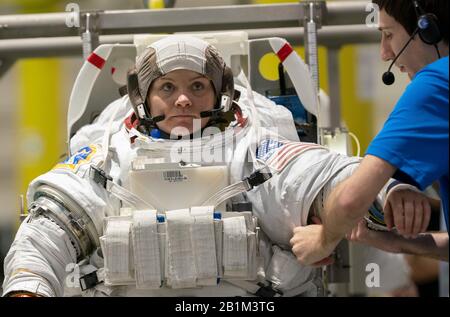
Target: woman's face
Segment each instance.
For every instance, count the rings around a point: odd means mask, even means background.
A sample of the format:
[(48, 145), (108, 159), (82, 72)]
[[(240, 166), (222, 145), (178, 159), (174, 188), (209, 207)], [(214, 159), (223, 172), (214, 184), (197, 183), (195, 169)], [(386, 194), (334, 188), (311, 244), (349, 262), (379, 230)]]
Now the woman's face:
[[(210, 117), (200, 118), (200, 112), (207, 111), (214, 109), (215, 99), (215, 95), (213, 86), (210, 80), (201, 74), (188, 70), (175, 70), (153, 81), (147, 97), (147, 103), (150, 107), (150, 112), (152, 117), (164, 115), (165, 119), (157, 123), (159, 129), (169, 134), (180, 135), (187, 135), (186, 130), (191, 134), (206, 126)], [(194, 120), (197, 121), (194, 128)]]

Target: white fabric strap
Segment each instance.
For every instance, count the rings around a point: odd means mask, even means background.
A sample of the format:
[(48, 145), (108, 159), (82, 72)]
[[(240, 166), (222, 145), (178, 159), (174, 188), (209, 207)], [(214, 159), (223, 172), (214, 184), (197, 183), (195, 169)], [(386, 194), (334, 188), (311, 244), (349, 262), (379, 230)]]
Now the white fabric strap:
[(248, 252), (247, 256), (248, 260), (248, 265), (247, 278), (252, 280), (257, 278), (258, 268), (258, 259), (257, 254), (258, 252), (257, 247), (258, 243), (257, 238), (257, 234), (254, 232), (249, 232), (247, 236), (248, 240)]
[(167, 273), (166, 266), (167, 260), (166, 243), (166, 230), (167, 230), (166, 226), (166, 222), (162, 222), (158, 222), (157, 225), (157, 231), (158, 239), (160, 254), (160, 260), (161, 258), (160, 265), (160, 269), (162, 276), (164, 280), (167, 275), (166, 271)]
[(188, 209), (166, 211), (167, 234), (166, 235), (167, 271), (167, 284), (173, 288), (188, 288), (196, 286), (196, 277), (197, 279), (196, 264), (193, 246), (191, 238), (191, 229), (193, 225), (193, 220)]
[(133, 214), (132, 236), (133, 244), (133, 250), (135, 266), (135, 271), (136, 287), (139, 289), (152, 289), (159, 288), (161, 284), (161, 273), (160, 254), (157, 230), (156, 210), (136, 210)]
[(132, 277), (130, 273), (130, 268), (134, 266), (131, 260), (132, 260), (129, 253), (130, 247), (130, 231), (131, 223), (127, 217), (109, 217), (105, 233), (105, 234), (101, 239), (102, 247), (105, 257), (105, 284), (125, 282), (132, 280)]
[[(247, 90), (247, 94), (248, 100), (250, 107), (249, 107), (251, 114), (252, 122), (251, 129), (254, 130), (250, 133), (251, 137), (249, 140), (249, 151), (252, 158), (252, 161), (256, 169), (258, 169), (266, 167), (266, 164), (262, 162), (256, 158), (256, 149), (258, 144), (261, 139), (261, 122), (258, 111), (255, 104), (255, 99), (253, 93), (253, 89), (252, 89), (249, 81), (245, 75), (245, 74), (242, 70), (242, 74), (240, 78), (245, 83)], [(250, 74), (250, 68), (249, 71)]]
[(109, 149), (111, 134), (112, 127), (114, 120), (116, 117), (120, 109), (119, 105), (115, 105), (116, 109), (114, 110), (113, 114), (108, 122), (108, 124), (104, 134), (102, 144), (102, 148), (104, 149), (103, 156), (102, 164), (100, 168), (104, 168), (108, 159), (109, 159)]
[(248, 272), (247, 245), (247, 230), (244, 216), (239, 216), (237, 217), (223, 218), (223, 259), (224, 277), (231, 276), (235, 278), (238, 277), (246, 277)]
[(113, 182), (108, 180), (107, 182), (106, 189), (109, 192), (117, 198), (129, 204), (138, 210), (141, 209), (152, 209), (152, 210), (156, 209), (155, 207), (140, 198), (136, 195), (132, 193), (125, 188)]
[(214, 226), (214, 206), (206, 206), (204, 207), (191, 207), (191, 216), (193, 219), (193, 224), (191, 233), (197, 272), (197, 285), (202, 286), (215, 286), (217, 283), (217, 279), (218, 273), (217, 269), (216, 248)]
[[(156, 209), (150, 204), (141, 199), (123, 187), (107, 179), (106, 190), (112, 194), (117, 198), (128, 203), (137, 209)], [(111, 134), (112, 126), (115, 118), (121, 107), (116, 106), (116, 108), (113, 113), (113, 114), (108, 122), (108, 124), (104, 134), (102, 143), (103, 155), (102, 161), (99, 167), (100, 169), (104, 170), (110, 155), (109, 154), (109, 149)]]
[(235, 183), (224, 188), (217, 192), (202, 204), (202, 206), (218, 206), (222, 203), (230, 198), (247, 191), (248, 189), (246, 186), (244, 181), (240, 181)]
[(215, 239), (216, 255), (217, 267), (218, 277), (223, 277), (223, 224), (222, 220), (214, 220)]

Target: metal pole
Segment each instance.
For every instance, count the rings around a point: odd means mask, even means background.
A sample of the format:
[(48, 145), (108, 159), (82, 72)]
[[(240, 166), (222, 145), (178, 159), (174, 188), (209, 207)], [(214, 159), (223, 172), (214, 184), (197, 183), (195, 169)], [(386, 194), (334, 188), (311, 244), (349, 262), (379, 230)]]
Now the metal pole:
[(326, 3), (322, 1), (312, 1), (304, 3), (304, 11), (307, 12), (304, 20), (305, 38), (305, 57), (306, 61), (309, 66), (315, 86), (319, 92), (319, 73), (318, 56), (317, 35), (317, 31), (321, 26), (321, 20), (322, 10)]
[(83, 17), (85, 20), (85, 30), (81, 35), (83, 51), (83, 59), (87, 59), (88, 57), (95, 49), (99, 44), (99, 34), (97, 30), (97, 23), (98, 15), (97, 13), (93, 14), (87, 12)]
[[(16, 39), (0, 40), (0, 58), (5, 57), (27, 58), (40, 57), (49, 57), (60, 56), (64, 57), (73, 56), (82, 56), (82, 40), (80, 36), (74, 36), (70, 37), (39, 38), (27, 39)], [(99, 44), (113, 44), (118, 43), (125, 44), (129, 44), (133, 43), (133, 35), (108, 35), (99, 37)]]
[[(303, 17), (304, 33), (305, 60), (309, 67), (314, 85), (316, 89), (316, 93), (318, 94), (320, 89), (318, 57), (317, 34), (317, 30), (321, 27), (322, 11), (326, 6), (324, 1), (311, 1), (302, 3), (304, 10), (304, 19)], [(317, 138), (316, 143), (323, 144), (322, 130), (320, 127), (321, 118), (320, 120), (320, 109), (318, 109), (317, 117), (315, 118), (310, 114), (307, 115), (311, 117), (307, 120), (310, 122), (318, 122), (317, 129)]]
[[(98, 12), (98, 29), (103, 34), (156, 33), (161, 33), (185, 31), (202, 31), (261, 28), (292, 27), (299, 26), (299, 20), (303, 20), (305, 15), (303, 3), (288, 3), (286, 4), (260, 5), (243, 5), (208, 7), (184, 8), (175, 8), (159, 10), (119, 10)], [(8, 15), (0, 16), (0, 39), (41, 37), (72, 36), (78, 35), (78, 29), (67, 25), (67, 20), (73, 18), (72, 12), (65, 13)], [(328, 3), (327, 25), (339, 25), (364, 24), (366, 13), (365, 8), (368, 2), (362, 1), (341, 1)]]
[(78, 29), (73, 27), (66, 27), (66, 20), (72, 17), (71, 13), (48, 13), (44, 14), (32, 14), (10, 15), (0, 15), (0, 39), (15, 38), (45, 37), (62, 36), (71, 36), (78, 35)]
[(340, 79), (339, 58), (340, 48), (328, 48), (328, 74), (330, 105), (330, 127), (331, 131), (328, 132), (333, 133), (335, 129), (341, 127), (340, 117), (341, 119), (341, 104), (340, 100), (341, 96), (340, 91)]
[[(378, 30), (372, 28), (368, 28), (364, 25), (345, 25), (341, 26), (324, 26), (317, 31), (317, 41), (319, 46), (334, 47), (341, 47), (342, 45), (353, 44), (359, 44), (378, 43), (380, 35)], [(274, 36), (283, 38), (293, 45), (303, 45), (305, 37), (303, 27), (292, 27), (290, 28), (260, 29), (256, 29), (244, 30), (248, 33), (249, 39), (273, 37)]]
[(369, 12), (365, 10), (370, 1), (335, 1), (331, 2), (326, 2), (327, 14), (323, 24), (330, 25), (346, 25), (361, 24), (365, 24), (366, 18)]
[[(62, 56), (80, 56), (82, 53), (82, 39), (78, 36), (71, 36), (69, 37), (35, 38), (31, 39), (14, 39), (0, 40), (0, 58), (5, 57), (20, 58)], [(318, 43), (329, 48), (338, 47), (348, 44), (375, 43), (379, 42), (379, 33), (377, 30), (368, 28), (364, 25), (355, 25), (353, 26), (325, 26), (318, 30)], [(299, 45), (303, 44), (304, 36), (304, 29), (300, 27), (292, 28), (258, 29), (247, 30), (250, 39), (273, 37), (279, 37), (284, 38), (293, 45)], [(99, 35), (99, 44), (112, 44), (116, 43), (127, 44), (133, 43), (133, 35), (130, 34), (126, 35)]]

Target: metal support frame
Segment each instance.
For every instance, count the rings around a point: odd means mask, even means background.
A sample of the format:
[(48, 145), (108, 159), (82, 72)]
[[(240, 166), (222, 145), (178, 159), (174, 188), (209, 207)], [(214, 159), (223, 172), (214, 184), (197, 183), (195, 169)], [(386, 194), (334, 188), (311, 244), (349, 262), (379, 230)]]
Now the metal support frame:
[[(304, 32), (303, 23), (309, 15), (315, 23), (331, 25), (312, 32), (317, 41), (326, 46), (339, 46), (345, 44), (368, 42), (375, 42), (378, 38), (377, 30), (367, 29), (364, 25), (367, 3), (363, 1), (343, 1), (326, 3), (324, 10), (325, 1), (314, 1), (314, 14), (305, 8), (305, 3), (293, 3), (266, 5), (243, 5), (185, 8), (175, 8), (160, 10), (125, 10), (82, 12), (79, 17), (80, 27), (74, 27), (68, 23), (73, 17), (74, 12), (39, 14), (11, 15), (0, 16), (0, 60), (15, 60), (19, 58), (59, 56), (77, 56), (82, 52), (85, 59), (99, 44), (110, 43), (132, 43), (132, 33), (160, 33), (206, 31), (243, 30), (248, 31), (250, 39), (274, 36), (284, 37), (293, 44), (299, 44), (308, 34)], [(310, 56), (317, 55), (311, 47), (311, 36), (304, 41), (310, 43), (309, 56), (311, 66), (314, 61)], [(313, 72), (318, 83), (318, 67)]]
[[(80, 36), (70, 36), (67, 37), (32, 38), (0, 40), (0, 58), (25, 58), (40, 57), (61, 56), (65, 57), (70, 56), (80, 56), (82, 49), (82, 41)], [(375, 43), (379, 41), (379, 34), (378, 30), (364, 28), (358, 25), (351, 25), (347, 26), (324, 26), (318, 32), (318, 43), (329, 48), (340, 48), (340, 46), (350, 44)], [(253, 29), (247, 30), (250, 39), (273, 37), (280, 37), (284, 38), (293, 45), (303, 45), (304, 39), (304, 29), (300, 27), (292, 27), (290, 28), (262, 29)], [(133, 34), (115, 35), (103, 35), (99, 34), (99, 44), (111, 44), (116, 43), (125, 44), (129, 44), (133, 43)]]
[(99, 31), (98, 26), (99, 12), (88, 12), (80, 14), (81, 22), (82, 20), (81, 34), (83, 58), (86, 59), (95, 49), (95, 48), (99, 46)]
[(305, 56), (306, 62), (309, 66), (315, 86), (319, 91), (319, 76), (318, 53), (318, 46), (317, 42), (318, 36), (318, 29), (320, 29), (322, 25), (322, 21), (323, 17), (326, 13), (326, 5), (325, 1), (311, 1), (307, 2), (302, 2), (304, 15), (302, 23), (304, 27), (305, 33)]
[[(305, 16), (304, 5), (300, 3), (288, 3), (286, 4), (260, 5), (242, 5), (188, 8), (175, 8), (160, 10), (117, 10), (97, 12), (98, 16), (98, 28), (104, 35), (139, 33), (159, 33), (203, 31), (292, 27), (298, 27)], [(0, 39), (73, 36), (79, 35), (76, 27), (67, 27), (67, 20), (73, 18), (73, 12), (60, 13), (15, 15), (0, 16)], [(327, 25), (363, 25), (365, 21), (367, 3), (363, 1), (341, 1), (327, 3), (327, 10), (326, 17)]]
[[(126, 10), (83, 12), (79, 15), (80, 27), (75, 27), (67, 23), (73, 18), (73, 12), (41, 14), (11, 15), (0, 16), (0, 59), (13, 59), (29, 57), (68, 56), (79, 56), (81, 47), (85, 59), (99, 44), (110, 43), (132, 43), (132, 33), (184, 32), (203, 31), (218, 31), (242, 29), (248, 31), (251, 39), (264, 37), (277, 36), (285, 38), (293, 44), (299, 44), (304, 37), (308, 47), (307, 60), (310, 65), (317, 65), (317, 50), (313, 44), (318, 42), (328, 46), (333, 46), (367, 41), (371, 42), (378, 38), (375, 31), (364, 28), (366, 1), (339, 1), (339, 3), (319, 1), (304, 3), (295, 3), (264, 5), (242, 5), (188, 8), (175, 8), (160, 10)], [(325, 26), (318, 31), (304, 32), (303, 25), (307, 31), (312, 29), (314, 23), (320, 27), (325, 23), (333, 26)], [(318, 86), (318, 66), (311, 68)], [(312, 2), (313, 7), (306, 8)]]
[[(80, 36), (71, 36), (69, 37), (35, 38), (31, 39), (16, 39), (0, 40), (0, 59), (4, 57), (8, 59), (10, 56), (16, 58), (54, 57), (60, 57), (81, 56), (83, 42)], [(113, 43), (129, 44), (133, 43), (133, 35), (108, 35), (99, 37), (99, 44), (115, 44)]]
[(341, 106), (340, 79), (339, 58), (340, 51), (340, 47), (330, 47), (327, 52), (328, 56), (328, 71), (330, 106), (331, 111), (330, 120), (330, 131), (325, 132), (333, 134), (335, 129), (341, 127), (341, 110), (340, 112)]
[(13, 59), (5, 59), (0, 57), (0, 78), (2, 78), (5, 73), (12, 67), (15, 62), (15, 60)]

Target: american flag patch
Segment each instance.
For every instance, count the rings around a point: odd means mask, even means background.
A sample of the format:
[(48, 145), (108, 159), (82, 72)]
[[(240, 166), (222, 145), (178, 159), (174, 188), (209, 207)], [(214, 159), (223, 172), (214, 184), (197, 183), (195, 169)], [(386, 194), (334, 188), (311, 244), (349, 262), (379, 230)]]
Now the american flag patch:
[[(312, 143), (292, 142), (288, 142), (282, 143), (277, 141), (269, 140), (264, 140), (261, 144), (257, 151), (257, 158), (265, 161), (268, 166), (280, 172), (295, 158), (301, 154), (307, 151), (312, 149), (316, 149), (320, 148), (325, 149), (323, 146), (316, 144)], [(260, 151), (262, 152), (258, 155)]]
[(277, 149), (284, 145), (285, 144), (278, 141), (277, 141), (269, 139), (263, 141), (257, 149), (256, 152), (256, 158), (264, 161), (267, 161)]

